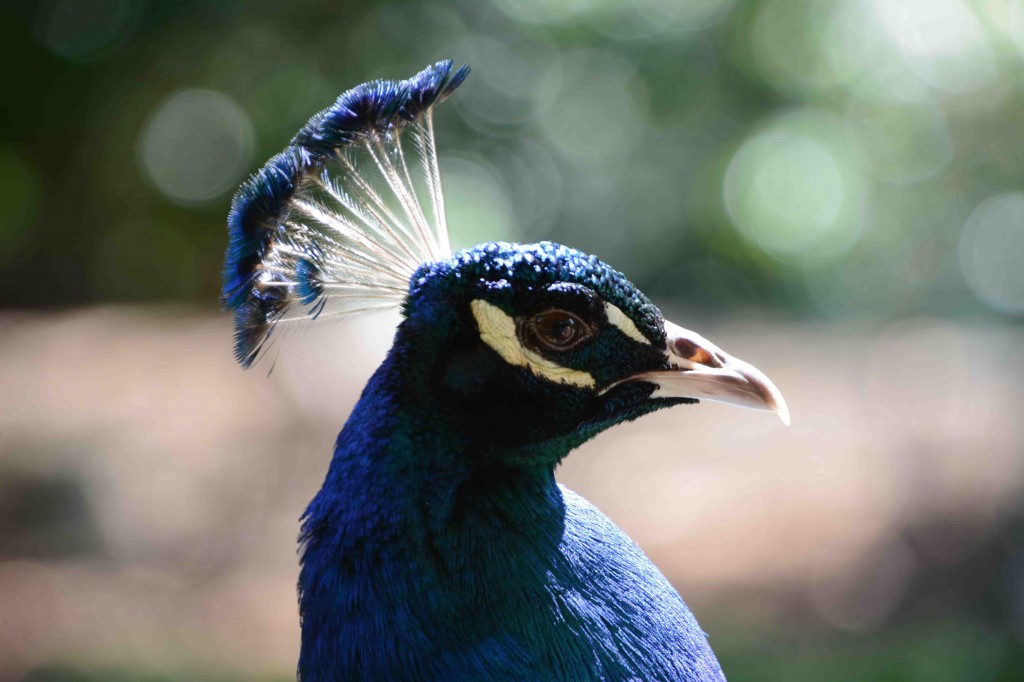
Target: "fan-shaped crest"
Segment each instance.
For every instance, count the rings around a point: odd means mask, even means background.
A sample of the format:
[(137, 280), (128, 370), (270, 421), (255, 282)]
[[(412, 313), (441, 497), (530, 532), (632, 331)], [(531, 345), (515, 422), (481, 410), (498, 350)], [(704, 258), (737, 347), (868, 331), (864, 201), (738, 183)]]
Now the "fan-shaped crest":
[[(311, 118), (286, 148), (239, 188), (228, 217), (229, 239), (224, 275), (223, 302), (235, 315), (235, 354), (241, 365), (248, 367), (262, 355), (276, 326), (304, 320), (350, 315), (357, 312), (400, 305), (407, 290), (409, 277), (422, 263), (450, 256), (431, 109), (449, 96), (470, 72), (466, 65), (452, 73), (453, 63), (446, 59), (403, 81), (378, 80), (365, 83), (342, 94), (333, 105)], [(426, 211), (420, 197), (428, 197)]]

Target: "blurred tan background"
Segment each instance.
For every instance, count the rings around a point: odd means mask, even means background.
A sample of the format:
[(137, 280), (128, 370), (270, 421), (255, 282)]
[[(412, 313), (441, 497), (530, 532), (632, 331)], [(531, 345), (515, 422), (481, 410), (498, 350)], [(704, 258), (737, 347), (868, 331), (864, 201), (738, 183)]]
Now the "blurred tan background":
[(292, 336), (271, 363), (243, 373), (231, 359), (230, 322), (216, 304), (230, 193), (309, 117), (348, 87), (374, 76), (403, 77), (441, 57), (471, 64), (475, 72), (437, 116), (453, 241), (554, 239), (596, 254), (627, 273), (670, 317), (765, 370), (786, 394), (794, 418), (788, 430), (770, 415), (709, 404), (675, 409), (608, 432), (569, 457), (558, 474), (627, 530), (673, 581), (703, 623), (730, 680), (1006, 681), (1024, 679), (1024, 116), (1024, 2), (1017, 0), (619, 0), (244, 4), (57, 0), (5, 9), (0, 26), (8, 91), (0, 149), (0, 680), (284, 680), (293, 678), (299, 638), (295, 598), (297, 517), (324, 477), (333, 441), (367, 377), (386, 352), (396, 317), (377, 315)]

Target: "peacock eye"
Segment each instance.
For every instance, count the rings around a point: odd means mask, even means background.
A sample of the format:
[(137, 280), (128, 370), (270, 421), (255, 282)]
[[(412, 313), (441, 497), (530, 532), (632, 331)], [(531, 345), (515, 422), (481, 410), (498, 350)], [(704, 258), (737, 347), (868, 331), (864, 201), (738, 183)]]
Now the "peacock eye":
[(530, 336), (545, 348), (558, 351), (567, 350), (576, 346), (591, 336), (591, 329), (581, 318), (574, 314), (563, 310), (551, 309), (534, 315), (528, 319), (527, 328)]

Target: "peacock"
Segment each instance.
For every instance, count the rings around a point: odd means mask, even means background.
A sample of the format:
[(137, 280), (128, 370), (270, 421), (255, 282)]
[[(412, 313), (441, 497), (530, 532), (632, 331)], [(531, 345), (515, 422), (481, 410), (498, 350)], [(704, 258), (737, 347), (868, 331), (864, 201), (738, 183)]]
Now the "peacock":
[(402, 318), (387, 357), (371, 377), (338, 437), (325, 480), (301, 519), (298, 591), (301, 631), (298, 677), (304, 682), (347, 680), (573, 680), (724, 680), (723, 672), (698, 623), (676, 590), (622, 530), (582, 497), (555, 482), (554, 469), (569, 452), (605, 429), (665, 408), (706, 399), (775, 412), (788, 425), (788, 407), (766, 375), (695, 333), (665, 320), (657, 307), (619, 272), (595, 257), (556, 243), (487, 243), (451, 253), (433, 121), (434, 109), (463, 82), (470, 70), (441, 60), (406, 80), (373, 80), (347, 91), (305, 125), (285, 148), (241, 186), (230, 209), (223, 301), (234, 316), (236, 358), (246, 368), (268, 353), (286, 330), (382, 308), (400, 307)]

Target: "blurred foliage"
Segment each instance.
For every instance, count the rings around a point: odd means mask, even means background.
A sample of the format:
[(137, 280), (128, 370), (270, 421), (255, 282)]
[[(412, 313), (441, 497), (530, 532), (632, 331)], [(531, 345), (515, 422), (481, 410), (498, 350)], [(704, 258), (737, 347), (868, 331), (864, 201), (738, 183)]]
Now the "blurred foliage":
[(439, 119), (454, 240), (463, 246), (491, 238), (555, 239), (604, 256), (657, 298), (718, 310), (759, 304), (806, 315), (879, 317), (986, 312), (1016, 315), (1024, 311), (1024, 276), (1015, 264), (1024, 254), (1024, 156), (1016, 152), (1024, 133), (1024, 6), (1017, 0), (834, 0), (631, 0), (277, 3), (158, 2), (55, 0), (9, 6), (2, 25), (8, 88), (18, 99), (1, 122), (0, 181), (3, 300), (10, 306), (51, 306), (103, 301), (189, 300), (210, 307), (216, 301), (228, 203), (234, 186), (286, 143), (308, 116), (328, 104), (341, 90), (374, 76), (402, 77), (443, 56), (473, 65), (475, 73)]

